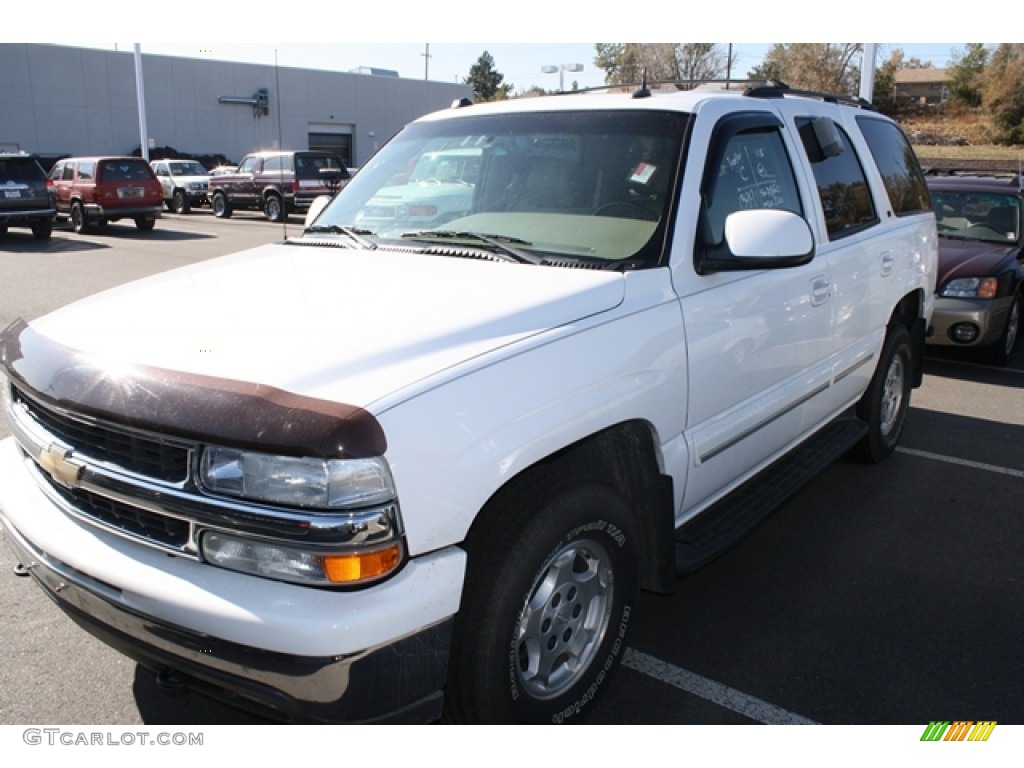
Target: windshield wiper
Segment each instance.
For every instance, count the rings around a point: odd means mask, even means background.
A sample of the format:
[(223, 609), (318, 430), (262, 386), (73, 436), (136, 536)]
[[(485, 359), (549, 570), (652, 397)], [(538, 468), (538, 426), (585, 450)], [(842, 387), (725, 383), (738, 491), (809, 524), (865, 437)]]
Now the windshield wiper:
[(372, 251), (378, 247), (376, 243), (372, 242), (364, 237), (376, 234), (369, 230), (349, 226), (331, 225), (314, 226), (304, 229), (304, 233), (320, 233), (343, 234), (355, 241), (359, 246)]
[(507, 260), (520, 263), (543, 264), (545, 259), (512, 246), (515, 245), (529, 246), (533, 244), (518, 238), (494, 234), (487, 234), (470, 231), (436, 230), (423, 230), (401, 234), (403, 239), (410, 239), (469, 240), (485, 243), (495, 250), (496, 255), (502, 256)]

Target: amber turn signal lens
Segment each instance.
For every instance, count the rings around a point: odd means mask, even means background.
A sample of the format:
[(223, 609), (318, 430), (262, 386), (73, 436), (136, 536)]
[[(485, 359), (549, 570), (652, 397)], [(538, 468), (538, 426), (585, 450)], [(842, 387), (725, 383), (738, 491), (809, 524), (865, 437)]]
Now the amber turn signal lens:
[(330, 581), (337, 584), (356, 583), (385, 575), (398, 567), (401, 560), (400, 547), (396, 544), (386, 549), (365, 553), (324, 556), (323, 561), (324, 572)]

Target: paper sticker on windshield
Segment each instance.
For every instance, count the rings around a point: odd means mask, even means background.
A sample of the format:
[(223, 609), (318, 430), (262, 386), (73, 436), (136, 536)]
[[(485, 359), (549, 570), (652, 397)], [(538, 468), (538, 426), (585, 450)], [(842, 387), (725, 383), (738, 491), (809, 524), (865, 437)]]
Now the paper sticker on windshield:
[(656, 166), (648, 163), (640, 162), (634, 169), (629, 180), (632, 182), (647, 185), (656, 170)]

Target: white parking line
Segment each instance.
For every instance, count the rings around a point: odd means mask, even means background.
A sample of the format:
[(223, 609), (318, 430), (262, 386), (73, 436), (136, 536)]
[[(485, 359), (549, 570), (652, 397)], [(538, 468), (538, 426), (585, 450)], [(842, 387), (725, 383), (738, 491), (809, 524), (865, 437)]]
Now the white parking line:
[(623, 659), (623, 665), (641, 673), (761, 723), (772, 725), (817, 725), (817, 722), (775, 706), (769, 703), (668, 663), (642, 652), (628, 648)]
[(905, 454), (961, 466), (963, 466), (1018, 478), (1024, 479), (1024, 471), (978, 462), (953, 457), (909, 448), (897, 447), (896, 451)]

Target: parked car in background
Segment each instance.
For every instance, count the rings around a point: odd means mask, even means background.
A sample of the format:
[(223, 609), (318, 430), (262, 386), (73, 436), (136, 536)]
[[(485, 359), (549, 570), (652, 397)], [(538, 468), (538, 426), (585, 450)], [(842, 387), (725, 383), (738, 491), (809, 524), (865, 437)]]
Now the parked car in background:
[(163, 159), (151, 162), (153, 170), (163, 189), (163, 200), (168, 209), (181, 214), (188, 213), (192, 206), (209, 204), (209, 182), (210, 174), (204, 166), (196, 160), (184, 159)]
[(46, 174), (34, 155), (20, 153), (0, 153), (0, 234), (5, 233), (9, 226), (30, 227), (36, 239), (45, 240), (51, 237), (52, 227), (56, 212), (51, 194), (47, 186)]
[(340, 156), (332, 152), (311, 150), (307, 151), (268, 151), (252, 153), (243, 158), (235, 173), (210, 177), (211, 204), (215, 215), (223, 218), (230, 217), (235, 209), (260, 209), (270, 221), (281, 221), (291, 212), (307, 210), (315, 197), (334, 193), (349, 179), (349, 173)]
[(1024, 309), (1024, 250), (1021, 238), (1024, 195), (1020, 175), (1012, 177), (948, 172), (944, 175), (930, 175), (928, 182), (937, 218), (939, 242), (938, 298), (933, 319), (933, 331), (928, 340), (931, 345), (978, 348), (989, 362), (1000, 365), (1006, 363), (1019, 337)]
[(48, 181), (55, 196), (57, 215), (70, 217), (74, 231), (81, 233), (123, 218), (132, 218), (139, 230), (147, 231), (153, 228), (162, 211), (163, 190), (150, 165), (143, 158), (127, 156), (67, 158), (56, 163), (50, 173)]
[(357, 219), (358, 226), (369, 228), (375, 232), (440, 226), (446, 222), (466, 215), (472, 210), (475, 186), (480, 174), (483, 152), (481, 148), (466, 148), (458, 147), (424, 153), (417, 161), (411, 171), (397, 174), (369, 200)]

